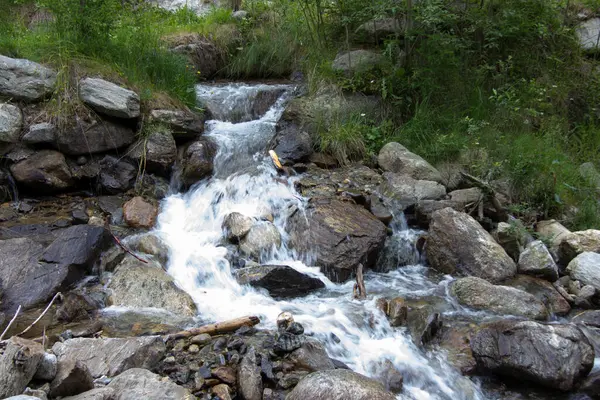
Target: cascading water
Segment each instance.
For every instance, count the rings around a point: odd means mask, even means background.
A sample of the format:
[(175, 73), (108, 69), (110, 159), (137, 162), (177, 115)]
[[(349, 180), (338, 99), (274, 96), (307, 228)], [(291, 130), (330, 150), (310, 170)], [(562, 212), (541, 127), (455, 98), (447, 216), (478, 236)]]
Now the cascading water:
[[(376, 306), (377, 297), (385, 296), (438, 297), (445, 299), (448, 279), (443, 277), (428, 278), (426, 266), (418, 265), (409, 266), (384, 274), (368, 273), (365, 280), (371, 300), (359, 301), (352, 298), (352, 283), (334, 284), (315, 268), (304, 264), (308, 259), (306, 255), (299, 255), (288, 248), (285, 227), (288, 218), (295, 210), (304, 210), (306, 201), (295, 192), (292, 178), (281, 179), (264, 151), (275, 132), (275, 125), (282, 113), (287, 96), (285, 92), (260, 119), (237, 123), (212, 120), (206, 124), (206, 134), (219, 145), (213, 178), (198, 184), (185, 194), (174, 195), (165, 200), (158, 222), (158, 232), (171, 248), (171, 255), (168, 270), (179, 285), (193, 297), (203, 318), (218, 321), (248, 315), (259, 315), (263, 327), (274, 328), (276, 317), (283, 311), (290, 311), (297, 321), (324, 343), (331, 357), (341, 360), (357, 372), (376, 377), (386, 359), (391, 361), (404, 375), (404, 389), (399, 399), (438, 399), (451, 400), (484, 398), (477, 386), (445, 362), (443, 354), (437, 352), (425, 353), (416, 346), (405, 329), (391, 327), (383, 314)], [(283, 237), (281, 247), (262, 257), (264, 263), (289, 265), (299, 271), (319, 278), (326, 284), (325, 289), (305, 297), (286, 301), (277, 301), (261, 291), (239, 285), (233, 276), (223, 238), (222, 222), (225, 216), (233, 211), (257, 218), (270, 214)], [(252, 106), (246, 103), (256, 97), (256, 87), (235, 85), (222, 87), (200, 86), (198, 93), (213, 93), (226, 106), (220, 110), (223, 120), (228, 112), (239, 114), (240, 110), (251, 110)], [(395, 232), (413, 244), (416, 234), (397, 222)]]

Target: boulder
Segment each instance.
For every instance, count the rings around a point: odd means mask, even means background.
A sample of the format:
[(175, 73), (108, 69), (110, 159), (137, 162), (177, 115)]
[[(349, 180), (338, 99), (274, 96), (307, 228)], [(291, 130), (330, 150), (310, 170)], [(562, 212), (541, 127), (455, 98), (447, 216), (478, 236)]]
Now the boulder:
[(428, 236), (426, 250), (428, 262), (434, 268), (446, 274), (458, 273), (464, 275), (470, 275), (485, 279), (491, 282), (498, 282), (514, 276), (516, 272), (516, 266), (513, 260), (509, 257), (501, 246), (496, 243), (489, 233), (482, 228), (477, 221), (467, 214), (448, 208), (433, 212)]
[(158, 109), (150, 110), (149, 121), (151, 123), (166, 124), (170, 129), (175, 140), (177, 141), (194, 139), (202, 134), (204, 130), (204, 122), (202, 118), (195, 114), (187, 110)]
[(119, 118), (137, 118), (140, 114), (140, 97), (134, 92), (106, 80), (95, 78), (85, 78), (79, 81), (79, 99), (96, 111), (102, 114)]
[(500, 222), (492, 233), (494, 238), (497, 242), (515, 262), (518, 262), (520, 255), (524, 249), (524, 244), (519, 230), (515, 228), (515, 226), (509, 223), (504, 222)]
[(364, 23), (357, 28), (356, 33), (358, 36), (364, 39), (370, 39), (370, 41), (380, 41), (390, 36), (401, 35), (404, 33), (404, 18), (399, 18), (389, 17), (385, 18), (374, 19)]
[(126, 223), (130, 226), (136, 228), (144, 228), (149, 229), (153, 227), (158, 213), (158, 209), (156, 205), (151, 204), (147, 202), (140, 196), (136, 196), (123, 205), (123, 216)]
[(318, 371), (310, 374), (303, 378), (293, 390), (286, 396), (286, 400), (304, 400), (308, 399), (315, 400), (394, 400), (396, 397), (392, 393), (387, 391), (379, 382), (348, 370), (342, 369), (336, 369), (334, 370)]
[(135, 141), (135, 132), (129, 127), (106, 120), (95, 119), (90, 122), (79, 120), (77, 124), (72, 126), (61, 129), (56, 132), (56, 143), (59, 150), (65, 154), (77, 156), (104, 152), (119, 149), (129, 145)]
[(583, 284), (593, 286), (597, 293), (600, 291), (600, 254), (593, 252), (584, 252), (580, 254), (569, 263), (566, 270), (573, 280), (578, 280)]
[(149, 233), (143, 235), (127, 238), (126, 243), (132, 251), (136, 251), (154, 256), (162, 265), (167, 265), (169, 257), (169, 247), (156, 233)]
[(65, 158), (61, 153), (51, 150), (42, 150), (23, 160), (11, 166), (10, 169), (16, 181), (28, 188), (49, 192), (54, 192), (67, 189), (72, 186), (73, 182), (71, 172), (66, 162)]
[(443, 322), (441, 314), (435, 310), (435, 307), (428, 305), (418, 305), (409, 307), (406, 320), (406, 324), (411, 335), (413, 342), (419, 346), (426, 345), (434, 339), (438, 332), (443, 327)]
[(258, 259), (265, 254), (270, 254), (273, 250), (278, 248), (281, 244), (281, 236), (276, 226), (272, 223), (268, 221), (257, 221), (249, 231), (240, 241), (240, 250), (244, 253)]
[(550, 313), (560, 316), (567, 315), (571, 309), (569, 303), (557, 290), (552, 284), (545, 280), (527, 275), (516, 275), (515, 277), (503, 282), (503, 285), (512, 287), (531, 294), (544, 304)]
[(225, 217), (223, 221), (222, 226), (226, 233), (228, 240), (233, 241), (239, 241), (239, 239), (245, 236), (250, 230), (255, 221), (251, 218), (240, 213), (236, 212), (232, 212)]
[(578, 391), (585, 393), (593, 399), (600, 399), (600, 372), (596, 372), (589, 375), (581, 384)]
[(103, 190), (111, 194), (115, 194), (125, 192), (133, 187), (138, 173), (138, 169), (130, 163), (124, 160), (107, 155), (100, 161), (99, 182)]
[(525, 249), (520, 255), (517, 269), (519, 273), (530, 275), (546, 279), (551, 282), (557, 281), (558, 277), (558, 268), (547, 248), (541, 240), (537, 240), (528, 244)]
[(21, 109), (11, 104), (3, 103), (0, 106), (0, 143), (14, 143), (18, 142), (23, 124), (23, 119)]
[(197, 75), (200, 79), (208, 79), (212, 77), (224, 66), (222, 53), (218, 46), (211, 40), (198, 34), (181, 34), (183, 35), (173, 36), (168, 39), (170, 49), (175, 53), (185, 56), (196, 71)]
[(433, 181), (423, 180), (416, 180), (409, 176), (387, 172), (383, 174), (384, 180), (378, 190), (383, 196), (397, 201), (399, 205), (405, 208), (412, 206), (424, 200), (437, 200), (442, 198), (446, 195), (446, 191), (443, 185)]
[(295, 183), (297, 189), (304, 197), (334, 197), (340, 193), (346, 192), (366, 198), (377, 192), (382, 180), (381, 175), (376, 171), (365, 166), (359, 165), (353, 165), (345, 167), (332, 169), (328, 170), (314, 167), (309, 167), (307, 172)]
[(580, 23), (576, 28), (576, 32), (580, 47), (585, 51), (592, 52), (598, 51), (598, 36), (600, 32), (600, 18), (591, 18)]
[(132, 368), (122, 373), (111, 381), (108, 387), (114, 390), (116, 394), (114, 400), (138, 400), (142, 399), (149, 400), (188, 400), (194, 398), (189, 390), (179, 386), (168, 379), (164, 379), (160, 376), (153, 373), (147, 370), (138, 368)]
[(506, 314), (520, 316), (533, 319), (544, 320), (548, 318), (548, 311), (543, 303), (531, 294), (515, 288), (506, 286), (494, 285), (483, 279), (475, 277), (468, 277), (459, 279), (452, 284), (452, 293), (457, 299), (459, 303), (468, 307), (478, 310), (486, 310), (503, 315)]
[(393, 327), (397, 327), (405, 325), (407, 321), (408, 315), (408, 307), (404, 299), (400, 297), (392, 298), (388, 303), (386, 313), (388, 317), (390, 325)]
[(321, 280), (299, 272), (291, 267), (283, 265), (263, 265), (244, 268), (235, 271), (236, 278), (239, 283), (243, 285), (248, 284), (253, 287), (266, 289), (272, 297), (279, 298), (301, 297), (314, 291), (325, 287), (325, 285)]
[(536, 231), (539, 237), (550, 243), (549, 249), (553, 255), (557, 255), (558, 248), (563, 239), (571, 233), (568, 229), (561, 224), (555, 220), (547, 220), (545, 221), (541, 221), (536, 224)]
[(411, 152), (405, 147), (399, 143), (395, 142), (390, 142), (381, 148), (378, 157), (379, 166), (385, 171), (399, 174), (400, 175), (406, 175), (414, 179), (419, 180), (434, 181), (439, 183), (442, 179), (440, 174), (437, 170), (421, 157)]
[(102, 388), (97, 388), (80, 394), (75, 396), (71, 396), (65, 397), (61, 400), (114, 400), (116, 394), (114, 389), (107, 387), (100, 387)]
[(345, 75), (350, 77), (358, 73), (366, 72), (380, 65), (384, 61), (384, 57), (380, 54), (376, 52), (368, 50), (355, 50), (351, 51), (343, 52), (337, 55), (332, 64), (332, 69), (341, 72)]
[(313, 152), (313, 143), (309, 133), (302, 129), (297, 125), (293, 123), (280, 123), (277, 127), (277, 133), (270, 148), (275, 151), (281, 162), (287, 165), (292, 165), (296, 163), (307, 161)]
[(57, 358), (54, 354), (44, 353), (39, 365), (33, 378), (37, 380), (47, 381), (51, 381), (56, 377), (58, 365)]
[(559, 262), (563, 265), (569, 264), (575, 257), (584, 252), (591, 252), (600, 253), (600, 230), (591, 229), (584, 231), (574, 232), (564, 235), (559, 245), (558, 252)]
[(101, 252), (106, 249), (111, 240), (110, 235), (104, 227), (100, 227), (88, 225), (76, 225), (68, 228), (60, 233), (52, 244), (46, 248), (40, 259), (46, 262), (74, 266), (79, 266), (90, 271), (92, 266), (97, 260)]
[(297, 212), (288, 223), (290, 231), (290, 243), (293, 248), (304, 253), (315, 252), (317, 266), (332, 280), (336, 282), (344, 282), (350, 278), (358, 264), (362, 263), (365, 268), (372, 268), (377, 259), (377, 255), (384, 245), (387, 234), (385, 225), (363, 207), (347, 202), (334, 199), (329, 200), (321, 199), (310, 203), (305, 214)]
[(152, 307), (165, 309), (176, 314), (188, 316), (195, 316), (197, 310), (192, 298), (184, 291), (177, 287), (172, 277), (165, 272), (160, 264), (155, 260), (150, 260), (145, 264), (128, 255), (116, 269), (108, 286), (112, 293), (109, 299), (110, 305), (138, 308)]
[(164, 356), (166, 350), (164, 342), (160, 336), (144, 336), (146, 337), (122, 338), (81, 338), (69, 339), (63, 342), (57, 342), (51, 350), (57, 355), (59, 363), (69, 360), (79, 360), (85, 364), (94, 378), (104, 376), (113, 377), (131, 368), (154, 368)]
[(54, 90), (57, 76), (56, 72), (37, 63), (28, 60), (11, 58), (0, 55), (0, 95), (18, 100), (31, 101), (36, 101), (44, 98), (50, 95)]
[(471, 349), (479, 367), (483, 370), (515, 379), (520, 382), (524, 380), (534, 382), (547, 387), (568, 391), (591, 371), (594, 361), (594, 350), (584, 335), (575, 325), (567, 324), (547, 325), (531, 321), (502, 321), (488, 325), (475, 334), (471, 341)]
[(37, 369), (45, 353), (43, 347), (39, 344), (30, 340), (19, 338), (14, 336), (7, 341), (6, 347), (0, 358), (0, 397), (5, 398), (21, 394), (25, 389), (34, 376)]
[(185, 146), (179, 154), (179, 162), (181, 166), (181, 180), (184, 185), (189, 186), (207, 177), (211, 176), (214, 166), (214, 159), (217, 149), (215, 144), (209, 138), (202, 138)]
[(244, 400), (262, 400), (263, 387), (261, 373), (261, 369), (258, 365), (257, 367), (255, 350), (252, 346), (243, 358), (238, 367), (238, 378), (239, 392)]
[(470, 188), (466, 189), (461, 189), (452, 191), (448, 195), (451, 201), (456, 203), (459, 207), (464, 208), (470, 205), (476, 204), (478, 202), (483, 198), (483, 194), (479, 188)]
[(402, 235), (393, 235), (386, 238), (383, 249), (379, 252), (379, 256), (373, 268), (373, 271), (385, 273), (395, 270), (398, 268), (409, 265), (418, 265), (420, 260), (420, 255), (412, 238)]
[(403, 377), (399, 370), (397, 369), (391, 361), (386, 359), (385, 361), (380, 363), (377, 367), (377, 380), (381, 382), (386, 389), (394, 393), (401, 393), (403, 385)]
[(149, 308), (139, 309), (128, 309), (114, 308), (110, 307), (99, 311), (97, 314), (97, 319), (102, 325), (102, 330), (104, 334), (110, 337), (123, 337), (157, 335), (161, 335), (179, 332), (193, 325), (194, 321), (192, 318), (174, 314), (165, 310)]
[(299, 348), (290, 353), (288, 357), (289, 361), (294, 364), (294, 370), (302, 370), (312, 372), (335, 369), (335, 365), (328, 355), (323, 345), (319, 341), (312, 339), (307, 339), (307, 341)]
[(56, 135), (56, 128), (54, 124), (48, 123), (39, 123), (30, 126), (29, 131), (23, 136), (22, 141), (27, 144), (36, 145), (52, 145), (55, 143)]
[(127, 151), (128, 156), (134, 160), (139, 164), (144, 166), (147, 171), (169, 176), (171, 169), (177, 158), (177, 149), (175, 140), (169, 129), (162, 126), (155, 126), (147, 137), (141, 139), (130, 147)]
[(52, 397), (65, 396), (71, 396), (80, 394), (94, 388), (94, 382), (89, 369), (85, 363), (78, 360), (71, 359), (62, 361), (58, 365), (57, 375), (51, 383), (49, 395)]

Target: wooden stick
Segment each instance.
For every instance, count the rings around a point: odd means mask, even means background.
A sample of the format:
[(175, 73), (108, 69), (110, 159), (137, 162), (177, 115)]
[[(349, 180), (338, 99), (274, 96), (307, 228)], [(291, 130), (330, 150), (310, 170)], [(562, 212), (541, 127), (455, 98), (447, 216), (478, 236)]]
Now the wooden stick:
[(507, 220), (507, 213), (500, 203), (496, 196), (495, 191), (490, 184), (479, 179), (465, 172), (461, 172), (461, 175), (477, 187), (481, 189), (484, 195), (489, 199), (499, 215), (501, 220)]
[(357, 299), (361, 300), (366, 299), (367, 295), (366, 288), (364, 282), (363, 270), (363, 266), (362, 264), (358, 264), (356, 272), (356, 282), (354, 286), (353, 294), (355, 299)]
[(16, 336), (24, 335), (22, 334), (24, 334), (30, 330), (35, 324), (41, 320), (44, 315), (45, 315), (52, 305), (57, 298), (63, 295), (59, 292), (55, 294), (55, 295), (52, 299), (48, 305), (36, 320), (24, 330)]
[(109, 229), (108, 228), (109, 233), (110, 233), (117, 244), (126, 252), (131, 255), (138, 260), (142, 262), (147, 264), (149, 262), (146, 260), (141, 258), (135, 254), (130, 250), (122, 244), (122, 243), (116, 235)]
[(284, 169), (277, 155), (274, 150), (269, 150), (269, 154), (271, 158), (274, 165), (278, 170), (283, 171)]
[(11, 326), (14, 322), (19, 314), (21, 309), (21, 305), (19, 305), (19, 306), (15, 313), (13, 317), (5, 329), (0, 336), (0, 341), (2, 341), (5, 335), (8, 331)]
[(258, 324), (261, 320), (256, 316), (246, 316), (222, 322), (207, 325), (179, 332), (174, 334), (166, 335), (163, 337), (165, 341), (190, 337), (205, 333), (212, 335), (226, 333), (235, 331), (243, 326), (253, 326)]

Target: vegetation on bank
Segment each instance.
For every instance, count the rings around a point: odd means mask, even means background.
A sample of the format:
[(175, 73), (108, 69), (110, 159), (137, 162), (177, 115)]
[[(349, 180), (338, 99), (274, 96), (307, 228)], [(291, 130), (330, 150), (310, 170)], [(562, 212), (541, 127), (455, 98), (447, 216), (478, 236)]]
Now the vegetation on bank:
[[(171, 14), (136, 1), (104, 0), (0, 0), (0, 8), (13, 10), (0, 16), (0, 54), (51, 63), (67, 76), (97, 72), (114, 77), (136, 88), (147, 102), (169, 96), (173, 101), (194, 105), (193, 85), (199, 77), (184, 57), (169, 51), (163, 38), (169, 34), (195, 32), (208, 37), (219, 46), (227, 61), (219, 76), (236, 79), (289, 77), (295, 71), (303, 71), (313, 97), (326, 86), (381, 97), (379, 112), (343, 111), (327, 124), (316, 123), (315, 144), (344, 162), (370, 159), (384, 143), (397, 140), (449, 174), (459, 167), (487, 181), (507, 180), (513, 188), (514, 212), (527, 221), (555, 216), (575, 229), (600, 226), (597, 183), (583, 179), (578, 168), (582, 162), (598, 162), (600, 147), (600, 75), (596, 55), (585, 55), (579, 48), (575, 33), (578, 15), (583, 10), (600, 11), (598, 0), (430, 0), (426, 1), (364, 0), (246, 0), (242, 7), (249, 12), (247, 19), (235, 20), (230, 11), (221, 9), (200, 18), (186, 9)], [(337, 53), (360, 48), (374, 49), (384, 55), (383, 61), (369, 70), (349, 77), (331, 69), (331, 62)], [(394, 17), (402, 28), (394, 35), (384, 37), (357, 35), (357, 28), (369, 20)], [(50, 13), (36, 12), (35, 5), (48, 9)]]

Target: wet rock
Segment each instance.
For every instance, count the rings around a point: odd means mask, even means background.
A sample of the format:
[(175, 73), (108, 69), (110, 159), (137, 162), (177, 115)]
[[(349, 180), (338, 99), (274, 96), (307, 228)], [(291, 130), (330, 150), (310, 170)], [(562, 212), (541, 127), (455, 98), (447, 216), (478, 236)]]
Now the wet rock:
[(396, 368), (390, 360), (385, 360), (378, 369), (377, 373), (378, 379), (384, 386), (388, 390), (394, 393), (399, 393), (402, 391), (403, 383), (403, 377), (399, 370)]
[(297, 213), (291, 218), (288, 224), (290, 228), (290, 244), (297, 250), (303, 252), (316, 251), (316, 263), (329, 278), (336, 282), (344, 282), (350, 278), (358, 264), (362, 263), (366, 268), (371, 268), (375, 263), (378, 253), (384, 245), (387, 234), (385, 225), (363, 207), (338, 200), (319, 200), (311, 203), (306, 212), (306, 217)]
[(515, 277), (504, 282), (503, 285), (513, 287), (531, 294), (544, 304), (550, 313), (561, 316), (568, 314), (571, 308), (568, 302), (555, 288), (552, 284), (542, 279), (526, 275), (516, 275)]
[(223, 229), (225, 229), (228, 240), (238, 240), (243, 237), (249, 232), (252, 227), (254, 223), (253, 219), (242, 214), (237, 212), (232, 212), (225, 217), (222, 225)]
[(141, 399), (150, 400), (187, 400), (193, 398), (189, 390), (179, 386), (167, 379), (163, 379), (159, 376), (147, 370), (138, 368), (132, 368), (122, 373), (111, 381), (108, 387), (114, 390), (116, 394), (115, 400), (137, 400)]
[(71, 396), (79, 394), (94, 388), (94, 383), (89, 369), (82, 361), (72, 360), (73, 359), (60, 362), (58, 366), (58, 371), (55, 379), (51, 382), (49, 395), (52, 397), (63, 396)]
[(280, 123), (277, 127), (277, 133), (271, 146), (282, 162), (286, 165), (292, 165), (295, 163), (307, 161), (313, 152), (313, 143), (309, 133), (301, 129), (298, 125), (291, 123)]
[(281, 354), (288, 353), (300, 348), (306, 341), (306, 337), (303, 335), (297, 335), (293, 333), (289, 332), (284, 332), (279, 335), (275, 343), (273, 348), (276, 353)]
[(589, 311), (585, 311), (575, 316), (572, 320), (573, 324), (574, 323), (597, 328), (600, 328), (600, 310), (591, 310)]
[(13, 337), (8, 340), (6, 348), (0, 358), (0, 397), (4, 398), (21, 394), (25, 389), (34, 376), (37, 369), (45, 353), (43, 347), (39, 344), (30, 340)]
[(476, 371), (476, 362), (473, 356), (470, 346), (470, 342), (471, 338), (478, 329), (477, 325), (470, 321), (465, 321), (453, 319), (447, 319), (443, 327), (437, 335), (433, 343), (438, 346), (446, 353), (448, 362), (461, 372), (464, 375), (473, 375)]
[(404, 266), (418, 264), (420, 260), (420, 255), (412, 239), (412, 238), (401, 235), (393, 235), (386, 238), (384, 246), (380, 252), (376, 263), (373, 268), (373, 271), (385, 273), (392, 271)]
[(517, 267), (518, 272), (522, 274), (532, 275), (537, 277), (546, 279), (551, 282), (557, 281), (558, 277), (558, 268), (551, 255), (541, 240), (537, 240), (528, 244), (524, 251), (521, 253)]
[(303, 370), (308, 372), (312, 372), (324, 370), (335, 369), (335, 365), (329, 357), (323, 345), (318, 341), (311, 339), (307, 339), (307, 341), (299, 348), (289, 354), (289, 361), (293, 363), (295, 370)]
[(585, 393), (593, 399), (600, 399), (600, 373), (597, 372), (590, 375), (584, 379), (580, 386), (579, 391)]
[[(237, 371), (231, 367), (227, 366), (221, 366), (212, 370), (212, 376), (227, 384), (231, 385), (235, 385), (237, 381)], [(198, 347), (195, 344), (194, 346)]]
[(302, 378), (309, 374), (304, 371), (295, 371), (286, 374), (281, 377), (278, 381), (277, 387), (286, 390), (290, 389), (298, 384)]
[(76, 338), (56, 343), (51, 350), (58, 356), (59, 363), (66, 360), (79, 360), (86, 364), (91, 374), (95, 379), (104, 375), (111, 377), (131, 368), (154, 368), (164, 356), (166, 350), (164, 342), (160, 336), (145, 336), (147, 337), (98, 339), (92, 338)]
[(177, 158), (177, 149), (175, 140), (169, 129), (162, 126), (155, 126), (147, 137), (140, 140), (131, 146), (127, 151), (128, 156), (134, 160), (139, 164), (144, 165), (147, 171), (167, 176), (171, 173), (171, 169)]
[(25, 143), (35, 145), (50, 145), (54, 144), (55, 140), (56, 128), (54, 124), (48, 123), (41, 123), (30, 126), (29, 131), (23, 136), (22, 141)]
[(320, 371), (310, 374), (300, 381), (296, 387), (286, 396), (286, 400), (344, 400), (348, 399), (359, 400), (394, 400), (395, 396), (390, 392), (388, 392), (379, 382), (348, 370), (339, 369), (335, 370)]
[(548, 316), (548, 311), (543, 303), (531, 294), (515, 288), (506, 286), (494, 285), (480, 278), (474, 277), (460, 278), (452, 284), (452, 293), (461, 304), (474, 309), (483, 310), (488, 310), (500, 314), (506, 314), (522, 316), (528, 318), (540, 320), (545, 320)]
[(190, 186), (199, 181), (212, 175), (214, 165), (213, 163), (216, 152), (216, 146), (209, 138), (202, 138), (186, 146), (179, 156), (180, 163), (182, 167), (181, 172), (181, 180), (184, 185)]
[(595, 230), (592, 229), (584, 231), (574, 232), (563, 236), (558, 249), (559, 262), (563, 265), (567, 265), (576, 257), (580, 254), (586, 252), (591, 252), (600, 253), (600, 230)]
[(332, 64), (332, 69), (341, 72), (350, 77), (354, 75), (354, 74), (366, 72), (376, 67), (382, 63), (384, 59), (382, 55), (373, 51), (365, 50), (356, 50), (352, 51), (344, 52), (338, 54)]
[(263, 265), (248, 267), (235, 271), (236, 278), (239, 283), (243, 285), (248, 284), (254, 287), (266, 289), (272, 297), (279, 298), (283, 298), (298, 297), (306, 295), (311, 292), (326, 287), (321, 280), (299, 272), (291, 267), (283, 265), (279, 266), (273, 265)]
[(388, 142), (380, 151), (378, 157), (378, 162), (380, 166), (384, 171), (405, 175), (417, 180), (441, 182), (441, 175), (437, 170), (421, 157), (411, 152), (405, 147), (399, 143), (395, 142)]
[[(23, 123), (23, 119), (21, 111), (18, 107), (11, 104), (4, 103), (0, 103), (0, 143), (14, 143), (18, 142)], [(1, 59), (0, 64), (1, 66)]]
[(90, 122), (79, 121), (78, 125), (58, 130), (56, 133), (56, 141), (58, 149), (62, 152), (66, 154), (78, 156), (104, 152), (119, 149), (129, 145), (135, 141), (135, 133), (131, 128), (105, 120), (96, 119)]
[(52, 381), (55, 377), (57, 373), (57, 369), (58, 365), (57, 358), (54, 354), (44, 353), (42, 358), (34, 375), (34, 379), (46, 381)]
[(11, 58), (0, 55), (0, 95), (18, 100), (31, 101), (39, 100), (48, 96), (53, 92), (56, 81), (56, 72), (37, 63), (28, 60)]
[(567, 272), (571, 277), (573, 279), (579, 281), (585, 285), (589, 285), (593, 287), (598, 291), (600, 291), (600, 254), (591, 252), (583, 252), (571, 261), (567, 267)]
[(420, 346), (421, 345), (425, 345), (431, 342), (443, 325), (443, 322), (440, 313), (436, 312), (434, 308), (426, 305), (426, 306), (409, 307), (406, 323), (409, 329), (413, 342)]
[(102, 188), (108, 193), (113, 194), (124, 192), (132, 188), (138, 173), (138, 169), (128, 162), (111, 156), (105, 156), (100, 162), (99, 182)]
[(513, 260), (509, 257), (501, 246), (496, 243), (489, 233), (484, 230), (479, 223), (467, 214), (458, 212), (449, 208), (447, 208), (433, 213), (427, 241), (427, 259), (432, 267), (444, 273), (458, 273), (464, 275), (472, 275), (493, 282), (498, 282), (514, 276), (516, 272), (516, 266)]
[(44, 252), (41, 257), (41, 260), (52, 263), (90, 268), (97, 259), (101, 252), (107, 247), (110, 242), (110, 236), (104, 227), (98, 227), (87, 225), (76, 225), (68, 228), (60, 233), (55, 240)]
[(382, 222), (387, 225), (393, 220), (393, 214), (389, 209), (377, 195), (371, 194), (370, 199), (370, 204), (369, 208), (372, 214), (378, 219)]
[(142, 196), (158, 200), (162, 200), (170, 194), (171, 194), (171, 189), (169, 181), (165, 178), (154, 174), (145, 173), (141, 178), (137, 180), (137, 193)]
[(168, 125), (176, 141), (193, 139), (202, 134), (204, 130), (204, 122), (202, 118), (195, 114), (187, 110), (157, 109), (150, 111), (150, 122), (160, 123)]
[(140, 114), (140, 100), (138, 95), (134, 92), (108, 81), (96, 78), (86, 78), (79, 81), (79, 98), (86, 104), (96, 111), (109, 116), (121, 118), (137, 118)]
[(72, 176), (63, 154), (52, 150), (43, 150), (15, 164), (10, 167), (11, 172), (17, 182), (30, 189), (33, 189), (50, 192), (65, 190), (73, 185)]
[(531, 321), (502, 321), (487, 326), (481, 330), (472, 338), (471, 347), (479, 367), (487, 371), (521, 381), (523, 380), (532, 381), (541, 385), (566, 391), (572, 389), (574, 385), (587, 375), (593, 366), (594, 358), (594, 350), (580, 330), (574, 325), (567, 324), (561, 325), (546, 325)]
[(382, 195), (398, 202), (402, 207), (407, 208), (425, 200), (436, 200), (440, 199), (446, 195), (446, 191), (443, 185), (433, 181), (421, 180), (414, 179), (409, 176), (387, 172), (383, 174), (384, 181), (380, 186), (378, 190)]
[(403, 326), (407, 322), (408, 314), (408, 307), (405, 302), (403, 298), (397, 297), (388, 302), (386, 312), (388, 316), (391, 327), (396, 327)]
[(281, 236), (276, 226), (270, 222), (266, 221), (260, 221), (255, 223), (249, 231), (240, 242), (240, 250), (244, 253), (258, 259), (264, 254), (268, 254), (281, 245)]
[(123, 216), (126, 223), (130, 226), (136, 228), (144, 228), (149, 229), (153, 227), (158, 213), (158, 207), (147, 202), (141, 197), (137, 196), (126, 202), (123, 206)]
[(97, 388), (80, 394), (75, 396), (71, 396), (63, 398), (62, 400), (114, 400), (116, 396), (116, 393), (114, 389), (107, 387), (103, 387), (101, 388)]
[(246, 400), (261, 400), (262, 398), (263, 388), (261, 374), (261, 369), (257, 365), (256, 360), (256, 356), (254, 348), (250, 348), (242, 360), (238, 368), (238, 386), (240, 395)]

